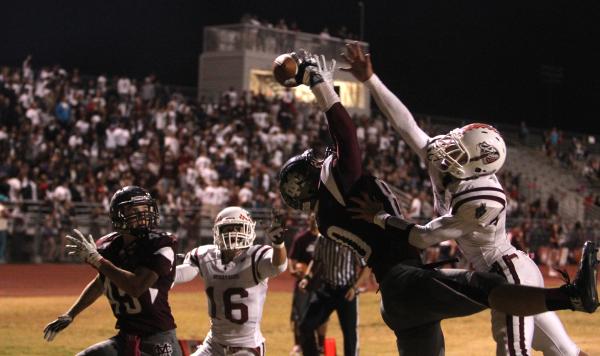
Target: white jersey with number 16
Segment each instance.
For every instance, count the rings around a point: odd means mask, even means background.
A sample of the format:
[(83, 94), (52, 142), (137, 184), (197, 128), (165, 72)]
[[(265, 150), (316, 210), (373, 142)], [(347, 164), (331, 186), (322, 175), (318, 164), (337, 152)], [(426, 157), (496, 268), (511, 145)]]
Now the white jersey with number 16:
[(187, 254), (182, 265), (177, 266), (175, 284), (189, 281), (199, 274), (203, 279), (208, 302), (208, 312), (211, 319), (211, 329), (207, 337), (220, 344), (241, 347), (257, 347), (265, 341), (260, 329), (263, 307), (268, 287), (268, 278), (276, 275), (282, 272), (276, 267), (272, 266), (271, 262), (273, 251), (271, 247), (266, 245), (255, 245), (250, 247), (226, 265), (222, 262), (220, 250), (214, 245), (205, 245), (194, 249)]

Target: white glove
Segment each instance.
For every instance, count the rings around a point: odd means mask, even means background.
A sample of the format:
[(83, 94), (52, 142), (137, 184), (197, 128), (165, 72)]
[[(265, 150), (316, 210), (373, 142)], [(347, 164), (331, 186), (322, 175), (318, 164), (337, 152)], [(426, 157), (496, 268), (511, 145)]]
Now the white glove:
[(72, 317), (66, 314), (60, 316), (54, 321), (46, 325), (44, 332), (44, 339), (49, 342), (52, 341), (57, 334), (64, 329), (73, 321)]
[(99, 268), (102, 257), (97, 251), (96, 245), (91, 234), (86, 238), (79, 230), (75, 229), (73, 230), (77, 235), (77, 237), (73, 237), (69, 235), (66, 235), (66, 238), (72, 242), (72, 245), (66, 245), (66, 250), (68, 251), (68, 255), (74, 255), (95, 267), (95, 268)]
[(326, 59), (324, 55), (319, 56), (315, 55), (313, 58), (317, 65), (318, 70), (320, 73), (324, 81), (333, 87), (333, 76), (335, 71), (336, 65), (336, 60), (334, 59), (331, 60), (331, 66), (327, 69), (327, 63)]

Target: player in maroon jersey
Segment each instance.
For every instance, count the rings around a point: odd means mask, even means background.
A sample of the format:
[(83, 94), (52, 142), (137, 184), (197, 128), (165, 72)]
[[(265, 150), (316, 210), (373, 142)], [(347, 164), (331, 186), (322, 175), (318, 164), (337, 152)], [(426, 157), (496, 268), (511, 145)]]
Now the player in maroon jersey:
[[(585, 249), (577, 276), (573, 283), (568, 283), (559, 288), (547, 289), (507, 284), (503, 278), (493, 273), (458, 270), (437, 270), (423, 267), (418, 250), (408, 243), (408, 235), (414, 225), (403, 219), (396, 198), (387, 184), (362, 170), (361, 157), (355, 126), (334, 90), (332, 83), (334, 63), (328, 69), (324, 58), (297, 55), (299, 71), (296, 81), (310, 87), (320, 108), (326, 115), (330, 133), (335, 144), (335, 152), (324, 159), (318, 159), (310, 149), (284, 163), (280, 173), (280, 192), (287, 206), (307, 212), (315, 210), (319, 229), (323, 236), (349, 247), (366, 261), (373, 271), (379, 283), (382, 298), (381, 309), (383, 320), (396, 333), (398, 350), (401, 355), (443, 355), (445, 347), (440, 321), (447, 318), (471, 315), (489, 307), (508, 314), (522, 316), (538, 314), (550, 310), (572, 309), (591, 313), (596, 310), (598, 303), (596, 284), (596, 249), (593, 244)], [(352, 217), (360, 208), (355, 201), (370, 196), (383, 203), (380, 211), (373, 214), (373, 222)]]
[(108, 299), (114, 315), (117, 320), (116, 327), (119, 331), (114, 337), (91, 346), (82, 351), (79, 355), (140, 355), (141, 353), (151, 355), (181, 355), (175, 332), (176, 327), (168, 301), (168, 293), (174, 280), (175, 271), (174, 252), (176, 241), (175, 237), (169, 233), (155, 230), (159, 217), (157, 203), (145, 189), (135, 186), (127, 186), (117, 191), (113, 196), (110, 203), (110, 215), (115, 231), (94, 242), (92, 235), (86, 237), (79, 231), (75, 229), (76, 237), (66, 236), (72, 244), (66, 246), (70, 255), (75, 255), (89, 264), (98, 271), (98, 275), (87, 285), (76, 302), (68, 311), (46, 326), (43, 337), (48, 341), (52, 341), (56, 334), (68, 326), (77, 315), (84, 310), (104, 293)]

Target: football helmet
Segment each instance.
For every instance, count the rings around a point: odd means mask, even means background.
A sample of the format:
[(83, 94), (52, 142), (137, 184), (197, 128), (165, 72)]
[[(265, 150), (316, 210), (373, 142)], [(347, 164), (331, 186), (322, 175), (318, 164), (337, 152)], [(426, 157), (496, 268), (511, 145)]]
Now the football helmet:
[(495, 128), (486, 124), (474, 123), (455, 129), (444, 135), (434, 137), (428, 145), (427, 152), (428, 160), (438, 169), (443, 172), (447, 172), (459, 179), (465, 179), (492, 174), (498, 171), (505, 162), (507, 151), (503, 138)]
[(227, 207), (217, 214), (213, 230), (214, 244), (221, 250), (233, 250), (246, 248), (251, 246), (256, 236), (255, 229), (256, 222), (253, 221), (248, 211), (240, 207)]
[(159, 219), (159, 215), (157, 203), (146, 189), (136, 186), (127, 186), (116, 191), (110, 201), (110, 209), (109, 214), (114, 228), (118, 230), (132, 231), (137, 230), (148, 230), (157, 227)]
[(285, 203), (292, 208), (308, 212), (312, 210), (317, 200), (318, 187), (320, 176), (320, 172), (323, 161), (316, 158), (312, 149), (308, 149), (303, 153), (289, 159), (283, 166), (280, 172), (279, 179), (280, 179), (279, 186), (280, 193)]

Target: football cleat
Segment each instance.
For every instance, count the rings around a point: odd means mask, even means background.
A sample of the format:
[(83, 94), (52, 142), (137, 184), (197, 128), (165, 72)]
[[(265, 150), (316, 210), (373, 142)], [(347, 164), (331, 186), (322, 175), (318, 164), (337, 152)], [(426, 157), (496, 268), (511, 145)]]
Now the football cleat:
[(561, 287), (568, 295), (574, 310), (579, 311), (583, 311), (589, 313), (594, 313), (600, 304), (598, 300), (597, 283), (598, 250), (594, 242), (588, 240), (584, 245), (580, 264), (575, 278), (571, 284), (569, 282)]

